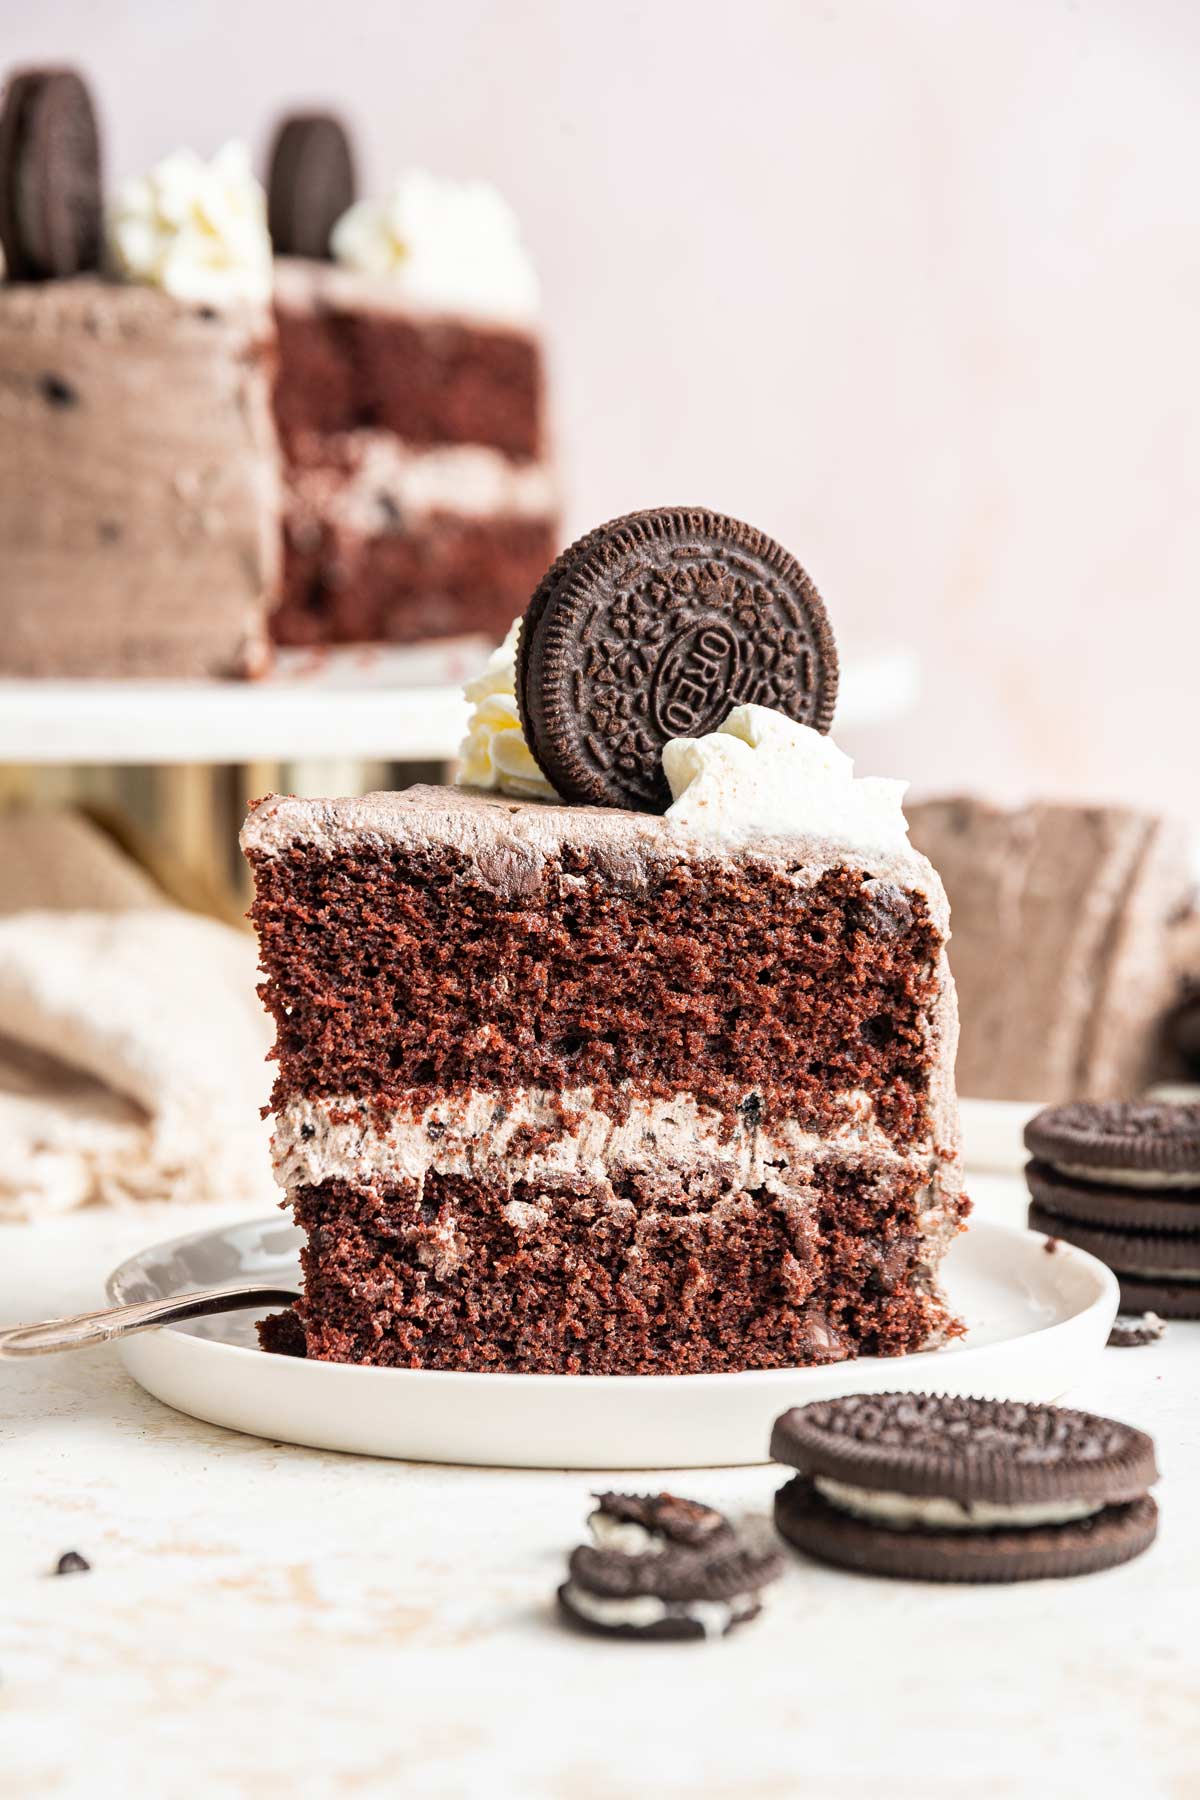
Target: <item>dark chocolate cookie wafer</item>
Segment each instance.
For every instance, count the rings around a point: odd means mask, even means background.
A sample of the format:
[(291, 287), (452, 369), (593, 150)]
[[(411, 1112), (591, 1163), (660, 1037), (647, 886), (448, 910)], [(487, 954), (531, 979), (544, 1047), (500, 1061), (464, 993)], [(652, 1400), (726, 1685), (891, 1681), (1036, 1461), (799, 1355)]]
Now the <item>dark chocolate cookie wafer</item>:
[(1169, 1318), (1200, 1318), (1200, 1234), (1188, 1235), (1111, 1230), (1060, 1216), (1033, 1202), (1028, 1211), (1029, 1228), (1063, 1240), (1097, 1257), (1117, 1275), (1120, 1284), (1122, 1309), (1135, 1312), (1152, 1311)]
[(1200, 1234), (1200, 1188), (1127, 1187), (1099, 1181), (1085, 1181), (1063, 1176), (1050, 1165), (1034, 1160), (1026, 1165), (1025, 1177), (1032, 1198), (1041, 1208), (1057, 1217), (1118, 1230)]
[(69, 69), (31, 69), (10, 77), (0, 118), (0, 237), (8, 280), (43, 280), (73, 276), (99, 266), (102, 240), (102, 206), (99, 132), (89, 92), (80, 75)]
[(1145, 1101), (1133, 1102), (1076, 1102), (1044, 1109), (1027, 1124), (1024, 1135), (1027, 1148), (1039, 1162), (1051, 1164), (1058, 1172), (1083, 1176), (1084, 1171), (1105, 1171), (1110, 1180), (1127, 1171), (1173, 1178), (1195, 1174), (1195, 1185), (1200, 1188), (1200, 1106)]
[(321, 112), (289, 116), (280, 125), (271, 151), (268, 184), (268, 229), (276, 254), (324, 260), (330, 256), (330, 238), (334, 225), (356, 199), (356, 180), (353, 154), (348, 134), (338, 118)]
[(761, 1590), (780, 1574), (783, 1560), (775, 1545), (740, 1534), (736, 1542), (717, 1549), (697, 1549), (671, 1544), (656, 1554), (633, 1556), (583, 1545), (571, 1554), (568, 1580), (557, 1592), (562, 1615), (583, 1629), (623, 1638), (690, 1639), (722, 1636), (759, 1613)]
[(1146, 1492), (1157, 1478), (1153, 1441), (1132, 1426), (1070, 1409), (946, 1396), (889, 1394), (850, 1396), (793, 1410), (776, 1422), (770, 1453), (801, 1472), (776, 1498), (776, 1522), (782, 1534), (797, 1547), (825, 1560), (880, 1574), (942, 1580), (1009, 1581), (1088, 1572), (1140, 1554), (1154, 1536), (1156, 1508)]
[(734, 1542), (735, 1532), (730, 1520), (713, 1508), (665, 1492), (657, 1495), (626, 1495), (606, 1493), (595, 1496), (598, 1504), (587, 1520), (597, 1547), (632, 1554), (654, 1554), (673, 1544), (690, 1549), (711, 1549)]
[(557, 792), (571, 802), (662, 812), (671, 800), (660, 758), (666, 741), (714, 731), (738, 703), (767, 705), (823, 732), (831, 724), (837, 689), (837, 652), (821, 597), (797, 561), (773, 540), (750, 526), (703, 509), (665, 508), (626, 515), (585, 535), (560, 556), (536, 590), (524, 619), (518, 652), (517, 693), (523, 728), (535, 758)]

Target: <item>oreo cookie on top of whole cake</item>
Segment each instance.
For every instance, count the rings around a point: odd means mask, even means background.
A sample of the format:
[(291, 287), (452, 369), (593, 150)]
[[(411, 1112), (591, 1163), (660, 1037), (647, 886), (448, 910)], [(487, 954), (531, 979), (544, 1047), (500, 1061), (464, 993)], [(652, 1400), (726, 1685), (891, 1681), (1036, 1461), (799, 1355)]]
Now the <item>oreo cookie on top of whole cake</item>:
[(1153, 1312), (1166, 1317), (1200, 1317), (1200, 1106), (1149, 1101), (1081, 1102), (1042, 1110), (1026, 1126), (1025, 1142), (1032, 1155), (1025, 1174), (1031, 1197), (1029, 1226), (1095, 1254), (1119, 1276), (1123, 1310), (1136, 1313)]
[(794, 1409), (777, 1420), (771, 1439), (771, 1456), (800, 1472), (777, 1493), (775, 1515), (779, 1532), (797, 1548), (819, 1559), (868, 1574), (951, 1582), (1005, 1582), (1091, 1573), (1129, 1560), (1147, 1549), (1157, 1533), (1157, 1506), (1148, 1491), (1158, 1478), (1153, 1442), (1145, 1433), (1117, 1421), (1056, 1406), (921, 1394), (855, 1394)]

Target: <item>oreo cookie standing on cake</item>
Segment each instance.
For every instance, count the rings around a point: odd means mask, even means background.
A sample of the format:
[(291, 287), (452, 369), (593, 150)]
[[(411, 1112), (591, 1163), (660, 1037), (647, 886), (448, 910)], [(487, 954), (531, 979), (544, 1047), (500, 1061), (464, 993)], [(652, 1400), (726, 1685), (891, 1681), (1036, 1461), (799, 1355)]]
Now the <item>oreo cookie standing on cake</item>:
[(1033, 1157), (1025, 1171), (1031, 1198), (1030, 1227), (1065, 1240), (1101, 1258), (1119, 1277), (1123, 1310), (1136, 1313), (1151, 1311), (1167, 1317), (1200, 1317), (1200, 1106), (1141, 1101), (1077, 1103), (1043, 1110), (1026, 1127), (1025, 1142)]
[(89, 90), (79, 74), (63, 67), (21, 71), (9, 78), (0, 117), (0, 242), (4, 255), (4, 271), (9, 281), (41, 281), (68, 278), (96, 268), (100, 262), (102, 231), (101, 160), (98, 126)]
[(570, 802), (662, 812), (671, 801), (660, 753), (671, 738), (696, 737), (717, 728), (736, 704), (752, 703), (778, 709), (799, 722), (826, 732), (833, 719), (838, 671), (836, 649), (821, 596), (794, 556), (758, 529), (705, 509), (665, 507), (623, 516), (588, 533), (557, 558), (534, 593), (521, 630), (516, 686), (522, 724), (534, 757), (557, 793)]
[(771, 1440), (772, 1457), (800, 1471), (776, 1496), (775, 1515), (779, 1532), (797, 1548), (821, 1560), (868, 1574), (951, 1582), (1006, 1582), (1089, 1573), (1114, 1566), (1143, 1553), (1157, 1534), (1157, 1506), (1148, 1491), (1158, 1477), (1153, 1442), (1145, 1433), (1113, 1420), (1058, 1407), (955, 1397), (890, 1393), (844, 1397), (791, 1410), (777, 1421)]
[(270, 154), (268, 184), (268, 228), (276, 255), (328, 260), (332, 257), (330, 241), (334, 226), (355, 201), (357, 188), (354, 157), (348, 133), (339, 118), (323, 112), (288, 115), (278, 126)]

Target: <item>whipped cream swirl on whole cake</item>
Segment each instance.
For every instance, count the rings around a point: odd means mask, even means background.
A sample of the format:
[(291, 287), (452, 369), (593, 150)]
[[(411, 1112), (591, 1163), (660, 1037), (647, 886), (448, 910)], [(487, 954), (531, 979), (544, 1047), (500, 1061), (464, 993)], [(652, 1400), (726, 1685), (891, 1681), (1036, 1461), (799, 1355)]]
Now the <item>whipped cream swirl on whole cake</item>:
[(385, 196), (357, 201), (339, 220), (330, 238), (336, 261), (363, 274), (388, 277), (407, 301), (417, 307), (528, 323), (537, 316), (540, 290), (534, 268), (521, 242), (517, 220), (504, 198), (487, 183), (446, 181), (419, 169), (403, 174)]
[(253, 175), (246, 145), (231, 141), (208, 162), (187, 148), (165, 157), (148, 174), (123, 184), (108, 220), (109, 253), (116, 271), (128, 280), (158, 287), (183, 300), (219, 304), (237, 300), (268, 301), (272, 289), (272, 261), (264, 191)]

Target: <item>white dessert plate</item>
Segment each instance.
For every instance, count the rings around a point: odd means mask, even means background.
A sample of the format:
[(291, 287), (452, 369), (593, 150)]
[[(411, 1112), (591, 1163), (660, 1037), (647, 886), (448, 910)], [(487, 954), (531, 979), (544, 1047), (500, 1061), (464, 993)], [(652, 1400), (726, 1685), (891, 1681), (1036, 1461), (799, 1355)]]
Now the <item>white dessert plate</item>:
[[(582, 1377), (361, 1368), (265, 1354), (256, 1347), (252, 1313), (227, 1314), (124, 1339), (119, 1351), (133, 1377), (156, 1398), (200, 1419), (262, 1437), (325, 1449), (421, 1461), (532, 1468), (645, 1469), (751, 1464), (766, 1461), (771, 1422), (790, 1406), (849, 1392), (903, 1389), (1039, 1401), (1054, 1399), (1075, 1384), (1106, 1340), (1119, 1302), (1116, 1279), (1097, 1259), (1062, 1243), (1050, 1254), (1041, 1235), (998, 1223), (978, 1222), (952, 1247), (943, 1269), (952, 1308), (970, 1327), (965, 1338), (941, 1350), (888, 1359), (873, 1358), (809, 1369), (660, 1377)], [(108, 1292), (114, 1304), (152, 1299), (207, 1285), (298, 1282), (298, 1231), (276, 1220), (261, 1220), (175, 1239), (129, 1258), (108, 1279)]]

